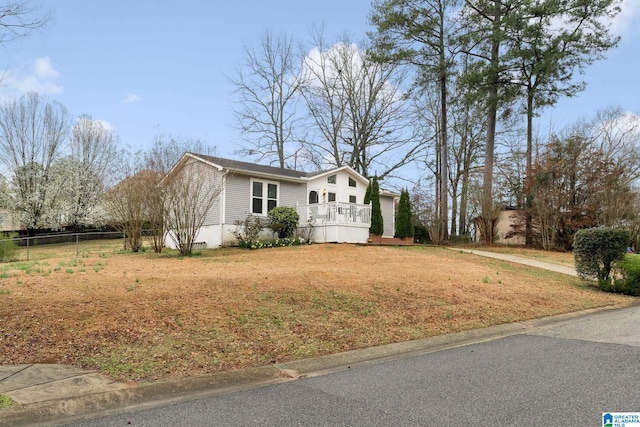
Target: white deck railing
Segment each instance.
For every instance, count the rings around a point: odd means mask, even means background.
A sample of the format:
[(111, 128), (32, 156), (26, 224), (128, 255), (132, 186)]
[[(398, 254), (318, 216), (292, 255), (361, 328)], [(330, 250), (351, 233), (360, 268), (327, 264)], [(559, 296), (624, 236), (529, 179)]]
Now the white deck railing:
[(314, 226), (344, 224), (369, 226), (371, 221), (371, 206), (367, 205), (336, 202), (307, 205), (302, 205), (297, 207), (297, 211), (300, 217), (299, 223), (304, 226), (310, 223)]

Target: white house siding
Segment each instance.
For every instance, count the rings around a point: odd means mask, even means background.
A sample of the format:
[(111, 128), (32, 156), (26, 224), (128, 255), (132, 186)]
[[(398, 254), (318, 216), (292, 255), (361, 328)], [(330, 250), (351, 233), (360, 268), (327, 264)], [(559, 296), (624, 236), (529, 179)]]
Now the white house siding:
[[(225, 203), (225, 220), (220, 231), (222, 238), (222, 245), (230, 245), (235, 243), (236, 221), (242, 221), (249, 215), (251, 206), (251, 177), (247, 175), (228, 175), (226, 180)], [(255, 178), (262, 180), (277, 183), (279, 195), (278, 202), (278, 206), (286, 206), (294, 208), (299, 204), (303, 204), (306, 197), (306, 187), (304, 183), (296, 183), (271, 179)], [(272, 238), (272, 233), (268, 230), (263, 238)]]
[[(306, 202), (303, 203), (308, 205), (308, 195), (310, 191), (315, 191), (319, 194), (319, 203), (328, 202), (328, 192), (336, 193), (336, 202), (350, 203), (350, 196), (356, 196), (356, 203), (363, 203), (368, 184), (362, 181), (362, 178), (351, 174), (346, 170), (337, 170), (328, 172), (310, 180), (307, 185), (307, 189)], [(335, 174), (336, 176), (336, 183), (332, 184), (328, 182), (328, 177)], [(356, 183), (356, 187), (349, 187), (348, 184), (350, 176)]]
[(226, 179), (225, 202), (225, 224), (233, 225), (236, 221), (240, 221), (245, 219), (249, 213), (250, 205), (250, 177), (243, 175), (235, 175), (229, 174)]
[(302, 205), (306, 204), (307, 193), (306, 192), (306, 186), (304, 183), (280, 182), (279, 185), (279, 196), (278, 205), (290, 207), (295, 209), (297, 205)]
[(211, 167), (200, 162), (196, 162), (198, 166), (198, 173), (206, 175), (207, 185), (215, 189), (220, 193), (216, 198), (212, 207), (207, 214), (203, 225), (208, 226), (221, 224), (221, 216), (220, 207), (222, 195), (222, 173)]

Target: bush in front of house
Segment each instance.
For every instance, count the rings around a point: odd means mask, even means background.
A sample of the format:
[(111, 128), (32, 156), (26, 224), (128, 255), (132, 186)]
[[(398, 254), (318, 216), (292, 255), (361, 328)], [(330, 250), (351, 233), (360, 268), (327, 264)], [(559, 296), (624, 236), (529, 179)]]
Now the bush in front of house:
[(613, 268), (616, 263), (624, 259), (630, 239), (629, 233), (625, 230), (601, 227), (580, 230), (575, 234), (574, 243), (574, 251), (575, 265), (578, 276), (584, 279), (590, 279), (597, 280), (601, 287), (607, 283), (611, 284), (611, 273)]
[(257, 240), (262, 232), (268, 225), (266, 221), (261, 217), (253, 215), (249, 215), (243, 220), (238, 220), (234, 222), (236, 229), (234, 233), (240, 247), (245, 247), (252, 242)]
[(609, 292), (620, 293), (635, 296), (640, 296), (640, 255), (632, 254), (626, 254), (624, 259), (615, 264), (610, 282), (602, 282), (599, 284), (601, 289)]
[(299, 220), (299, 215), (294, 208), (283, 206), (277, 206), (270, 210), (268, 213), (270, 223), (269, 227), (278, 233), (278, 238), (280, 239), (293, 237), (295, 233)]
[(0, 261), (6, 262), (14, 259), (17, 247), (17, 243), (15, 239), (18, 235), (15, 233), (2, 233), (0, 236)]
[(298, 238), (283, 238), (281, 239), (277, 239), (270, 241), (244, 241), (239, 244), (240, 247), (250, 249), (261, 249), (270, 248), (291, 246), (295, 246), (300, 245), (304, 243), (304, 239)]

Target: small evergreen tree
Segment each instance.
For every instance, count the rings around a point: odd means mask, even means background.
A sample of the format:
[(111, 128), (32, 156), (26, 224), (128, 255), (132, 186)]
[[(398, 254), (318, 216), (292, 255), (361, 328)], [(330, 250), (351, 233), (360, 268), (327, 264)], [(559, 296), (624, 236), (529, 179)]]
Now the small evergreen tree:
[(371, 201), (371, 194), (372, 180), (370, 180), (366, 190), (363, 203), (365, 204), (365, 205), (370, 203)]
[(381, 236), (384, 230), (383, 219), (381, 211), (379, 192), (379, 187), (377, 177), (374, 176), (370, 184), (371, 189), (370, 193), (370, 197), (372, 206), (371, 218), (370, 233), (377, 236)]
[(411, 204), (408, 189), (402, 189), (399, 202), (397, 207), (395, 229), (395, 237), (401, 238), (414, 237), (414, 228), (412, 216)]

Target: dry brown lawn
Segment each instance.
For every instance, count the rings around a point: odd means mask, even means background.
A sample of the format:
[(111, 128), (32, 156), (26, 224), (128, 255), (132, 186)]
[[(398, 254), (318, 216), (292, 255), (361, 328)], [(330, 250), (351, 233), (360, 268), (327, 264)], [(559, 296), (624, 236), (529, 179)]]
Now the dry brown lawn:
[(225, 249), (206, 251), (200, 256), (179, 259), (175, 254), (121, 253), (112, 250), (83, 252), (79, 257), (64, 256), (20, 263), (0, 264), (0, 364), (61, 363), (95, 369), (123, 381), (149, 381), (189, 376), (303, 358), (591, 308), (630, 303), (634, 298), (604, 293), (580, 284), (575, 278), (441, 248), (413, 247), (404, 248), (359, 246), (343, 244), (305, 246), (259, 250)]

